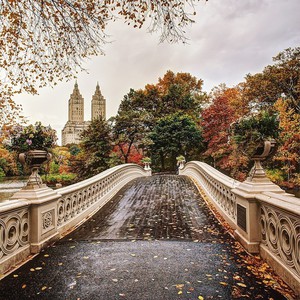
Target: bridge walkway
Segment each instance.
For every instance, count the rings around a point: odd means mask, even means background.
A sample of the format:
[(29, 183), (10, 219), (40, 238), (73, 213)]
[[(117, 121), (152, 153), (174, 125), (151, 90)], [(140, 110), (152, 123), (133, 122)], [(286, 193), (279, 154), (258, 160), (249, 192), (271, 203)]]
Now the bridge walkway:
[(10, 275), (0, 281), (0, 299), (101, 299), (105, 300), (120, 299), (143, 300), (210, 299), (280, 299), (287, 299), (269, 285), (278, 285), (269, 274), (264, 275), (265, 279), (257, 277), (251, 272), (252, 266), (243, 261), (246, 255), (231, 237), (221, 226), (207, 207), (191, 180), (183, 176), (165, 175), (136, 179), (123, 188), (104, 208), (70, 234), (48, 248)]

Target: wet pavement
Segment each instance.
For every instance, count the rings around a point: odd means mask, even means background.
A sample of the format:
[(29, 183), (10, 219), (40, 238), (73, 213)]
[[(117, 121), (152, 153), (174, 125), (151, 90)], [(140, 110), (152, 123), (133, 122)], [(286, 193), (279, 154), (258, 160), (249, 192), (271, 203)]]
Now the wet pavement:
[(101, 299), (105, 300), (116, 299), (150, 300), (201, 299), (269, 299), (280, 300), (286, 298), (272, 288), (277, 284), (266, 271), (260, 278), (253, 275), (252, 268), (244, 260), (245, 254), (231, 237), (221, 226), (207, 207), (192, 182), (186, 176), (169, 176), (155, 176), (135, 180), (122, 189), (104, 208), (79, 228), (55, 244), (46, 249), (23, 266), (0, 281), (0, 299)]

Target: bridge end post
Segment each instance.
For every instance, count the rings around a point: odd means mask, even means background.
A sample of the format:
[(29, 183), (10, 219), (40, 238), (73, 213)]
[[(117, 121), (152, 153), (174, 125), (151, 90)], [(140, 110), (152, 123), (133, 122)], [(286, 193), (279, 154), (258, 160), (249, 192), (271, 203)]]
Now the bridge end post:
[(60, 235), (57, 228), (57, 204), (56, 206), (57, 199), (61, 196), (55, 191), (44, 184), (40, 186), (26, 186), (11, 197), (11, 199), (23, 201), (27, 201), (29, 204), (29, 225), (30, 231), (29, 238), (30, 248), (30, 252), (34, 254), (39, 252), (45, 247), (49, 244), (58, 239), (59, 239)]
[(256, 162), (247, 179), (231, 191), (236, 195), (236, 217), (237, 227), (235, 231), (235, 236), (247, 250), (249, 253), (259, 253), (259, 249), (261, 240), (260, 217), (260, 203), (255, 197), (265, 192), (282, 193), (286, 193), (281, 188), (269, 180), (260, 164)]

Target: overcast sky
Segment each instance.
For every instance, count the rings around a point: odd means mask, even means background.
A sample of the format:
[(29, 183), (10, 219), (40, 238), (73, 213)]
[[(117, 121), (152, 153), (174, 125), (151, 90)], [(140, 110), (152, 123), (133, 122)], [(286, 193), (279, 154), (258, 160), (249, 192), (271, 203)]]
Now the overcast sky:
[[(115, 115), (121, 101), (130, 88), (139, 89), (150, 83), (154, 83), (169, 70), (176, 72), (188, 72), (200, 79), (204, 79), (204, 90), (209, 92), (211, 88), (222, 83), (232, 86), (242, 81), (246, 74), (260, 72), (267, 65), (272, 63), (272, 57), (286, 48), (300, 46), (300, 0), (211, 0), (207, 2), (201, 1), (197, 7), (196, 23), (188, 30), (189, 44), (159, 44), (159, 34), (148, 34), (146, 29), (140, 30), (124, 25), (122, 21), (113, 23), (109, 28), (107, 32), (113, 42), (105, 46), (106, 55), (89, 59), (85, 65), (89, 72), (79, 74), (78, 79), (79, 89), (85, 100), (85, 120), (90, 120), (90, 103), (98, 81), (103, 95), (107, 102), (107, 117)], [(60, 145), (61, 137), (61, 131), (68, 118), (68, 101), (74, 85), (74, 81), (59, 84), (54, 88), (42, 88), (39, 95), (33, 96), (26, 94), (19, 95), (15, 98), (16, 102), (23, 105), (23, 113), (32, 124), (39, 119), (45, 125), (49, 124), (57, 131)]]

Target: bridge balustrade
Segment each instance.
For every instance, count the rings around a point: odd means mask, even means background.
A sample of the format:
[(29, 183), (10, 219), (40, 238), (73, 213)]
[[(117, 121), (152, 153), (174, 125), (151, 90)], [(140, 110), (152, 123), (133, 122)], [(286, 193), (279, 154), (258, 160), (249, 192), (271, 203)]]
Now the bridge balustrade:
[(80, 224), (106, 204), (125, 184), (138, 177), (151, 175), (151, 170), (145, 170), (140, 166), (133, 164), (124, 164), (107, 170), (93, 177), (69, 186), (55, 190), (44, 185), (35, 187), (28, 189), (25, 188), (14, 194), (13, 199), (0, 204), (0, 276), (19, 263), (24, 260), (31, 254), (38, 253), (42, 248), (66, 234)]
[(264, 260), (268, 262), (277, 273), (300, 295), (300, 199), (290, 194), (286, 193), (274, 184), (267, 180), (256, 181), (248, 179), (244, 182), (237, 181), (223, 174), (212, 167), (202, 162), (193, 161), (186, 164), (184, 168), (180, 170), (180, 174), (189, 176), (195, 183), (204, 197), (209, 200), (234, 230), (234, 235), (249, 252), (255, 253), (259, 253)]

